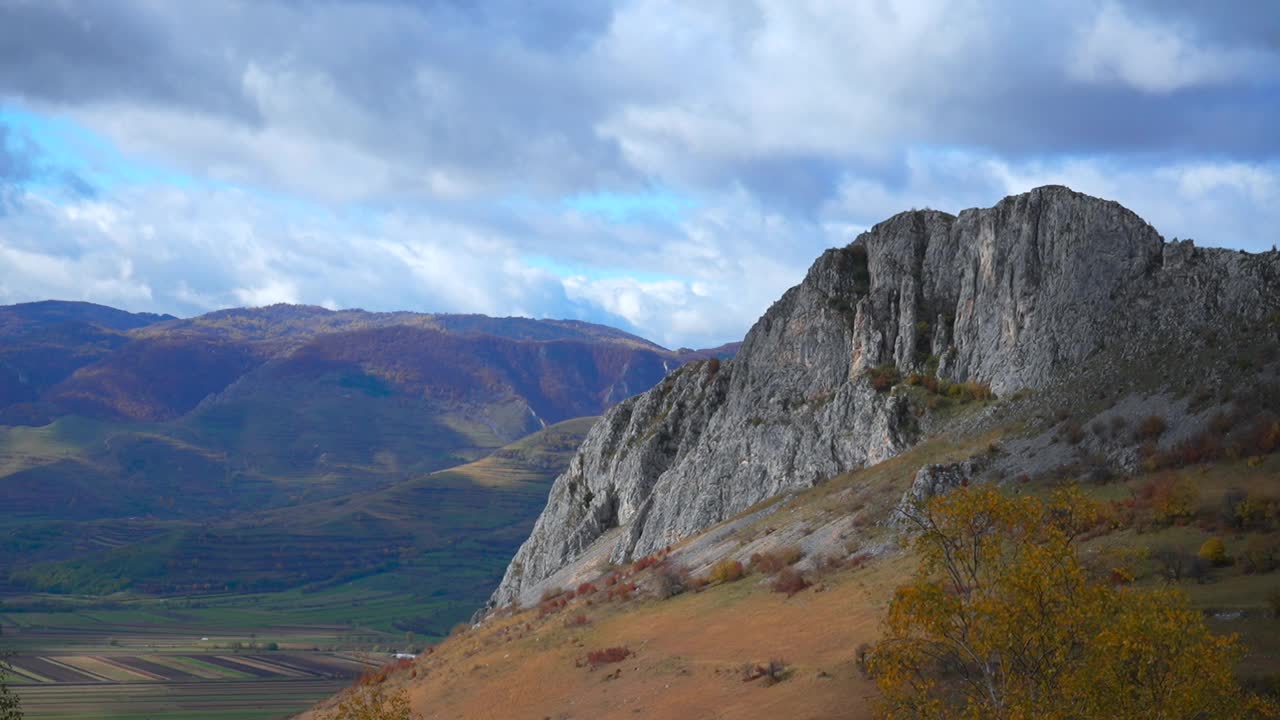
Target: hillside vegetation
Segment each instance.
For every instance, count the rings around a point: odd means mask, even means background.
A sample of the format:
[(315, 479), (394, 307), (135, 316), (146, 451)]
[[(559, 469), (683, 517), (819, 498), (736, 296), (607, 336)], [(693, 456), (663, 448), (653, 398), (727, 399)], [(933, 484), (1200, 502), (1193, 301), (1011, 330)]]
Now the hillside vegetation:
[[(1162, 609), (1136, 610), (1130, 619), (1175, 647), (1188, 647), (1199, 626), (1240, 650), (1203, 656), (1209, 665), (1191, 674), (1212, 694), (1242, 684), (1244, 693), (1280, 698), (1280, 445), (1271, 434), (1280, 422), (1268, 400), (1277, 385), (1273, 360), (1249, 367), (1249, 383), (1239, 386), (1237, 358), (1276, 343), (1274, 331), (1222, 340), (1241, 352), (1163, 365), (1146, 359), (1121, 369), (1107, 364), (1108, 387), (1085, 380), (1099, 368), (1087, 367), (1042, 392), (961, 401), (930, 411), (928, 393), (912, 400), (923, 416), (941, 412), (935, 436), (894, 458), (758, 504), (669, 548), (617, 565), (595, 550), (546, 581), (536, 602), (499, 608), (474, 627), (462, 630), (413, 661), (369, 676), (349, 693), (375, 683), (388, 697), (402, 691), (426, 718), (503, 718), (516, 706), (528, 717), (592, 717), (873, 718), (884, 707), (873, 657), (897, 592), (911, 583), (920, 559), (901, 513), (949, 472), (982, 469), (954, 487), (985, 483), (1011, 498), (1045, 499), (1072, 487), (1098, 507), (1094, 520), (1074, 541), (1083, 579), (1119, 596), (1173, 593), (1171, 612), (1186, 628), (1164, 634)], [(1108, 437), (1114, 448), (1129, 447), (1140, 459), (1130, 473), (1101, 473), (1094, 458)], [(1115, 698), (1088, 717), (1113, 717)], [(1130, 717), (1151, 704), (1125, 698)], [(1268, 717), (1221, 711), (1206, 718)], [(1184, 598), (1191, 612), (1177, 615), (1178, 598)], [(899, 392), (917, 392), (903, 377)]]
[[(332, 583), (376, 573), (424, 574), (425, 556), (454, 568), (425, 583), (431, 591), (450, 585), (450, 597), (466, 603), (497, 563), (505, 562), (588, 423), (555, 424), (594, 414), (651, 385), (697, 351), (672, 352), (613, 328), (573, 321), (326, 310), (288, 305), (221, 311), (190, 319), (134, 314), (85, 303), (52, 302), (0, 307), (0, 490), (7, 501), (0, 525), (0, 592), (115, 593), (259, 592)], [(507, 447), (484, 469), (440, 473)], [(526, 444), (508, 445), (543, 429)]]
[[(397, 590), (417, 599), (414, 613), (396, 618), (394, 628), (430, 637), (443, 635), (486, 597), (511, 554), (526, 535), (554, 477), (564, 467), (594, 418), (583, 418), (554, 425), (475, 462), (447, 470), (415, 476), (382, 489), (254, 513), (249, 511), (221, 521), (148, 520), (137, 518), (83, 522), (70, 526), (55, 524), (12, 524), (1, 548), (10, 569), (9, 583), (18, 589), (100, 596), (120, 591), (158, 594), (263, 593), (295, 588), (314, 593), (362, 578), (374, 579), (382, 590)], [(253, 500), (237, 494), (233, 499), (248, 504)]]

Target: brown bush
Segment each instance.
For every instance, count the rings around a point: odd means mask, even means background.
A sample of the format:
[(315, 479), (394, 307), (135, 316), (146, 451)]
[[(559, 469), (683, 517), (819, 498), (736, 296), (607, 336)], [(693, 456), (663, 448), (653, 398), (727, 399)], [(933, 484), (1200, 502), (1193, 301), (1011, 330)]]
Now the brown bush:
[(681, 594), (690, 589), (690, 575), (688, 570), (683, 566), (668, 562), (664, 562), (656, 569), (653, 579), (653, 587), (655, 595), (660, 599), (667, 599)]
[(1255, 535), (1250, 537), (1240, 555), (1240, 561), (1244, 572), (1248, 574), (1265, 573), (1277, 568), (1277, 545), (1276, 541), (1261, 535)]
[(632, 573), (637, 573), (657, 565), (661, 560), (657, 553), (654, 553), (636, 560), (631, 567)]
[(564, 623), (565, 627), (569, 628), (578, 627), (589, 625), (591, 621), (585, 614), (580, 613), (570, 618), (567, 618)]
[(610, 587), (607, 594), (608, 599), (612, 600), (615, 599), (625, 601), (630, 599), (632, 594), (637, 588), (636, 584), (631, 582), (618, 582)]
[(585, 582), (580, 584), (576, 590), (576, 594), (580, 597), (586, 597), (592, 595), (598, 591), (597, 587), (592, 582)]
[(742, 682), (748, 682), (763, 679), (765, 685), (772, 685), (782, 681), (790, 674), (788, 663), (781, 659), (772, 659), (766, 664), (747, 663), (741, 668)]
[(892, 364), (887, 364), (869, 369), (866, 373), (870, 380), (872, 388), (878, 392), (883, 392), (890, 389), (899, 382), (900, 377), (896, 366)]
[(786, 567), (779, 571), (772, 582), (771, 587), (774, 592), (786, 593), (790, 597), (802, 591), (812, 585), (804, 577), (804, 576), (790, 567)]
[(1204, 561), (1194, 554), (1172, 547), (1157, 549), (1152, 554), (1152, 558), (1155, 562), (1161, 575), (1167, 579), (1173, 581), (1197, 577), (1203, 574), (1196, 571), (1198, 565), (1203, 565)]
[(355, 686), (374, 686), (383, 684), (390, 677), (395, 674), (413, 668), (413, 660), (406, 658), (401, 658), (373, 670), (367, 671), (360, 676), (355, 682)]
[(624, 660), (632, 654), (628, 648), (624, 647), (612, 647), (603, 649), (591, 651), (587, 653), (586, 660), (587, 664), (594, 668), (602, 665), (620, 662)]
[(1152, 415), (1143, 419), (1135, 430), (1135, 439), (1141, 442), (1147, 442), (1156, 440), (1164, 434), (1167, 429), (1167, 423), (1163, 417), (1156, 415)]
[(962, 384), (962, 397), (967, 400), (980, 401), (985, 401), (994, 398), (994, 393), (988, 384), (970, 380)]
[(799, 561), (804, 556), (803, 552), (798, 546), (789, 545), (765, 552), (753, 554), (750, 559), (750, 566), (753, 570), (766, 574), (773, 574)]

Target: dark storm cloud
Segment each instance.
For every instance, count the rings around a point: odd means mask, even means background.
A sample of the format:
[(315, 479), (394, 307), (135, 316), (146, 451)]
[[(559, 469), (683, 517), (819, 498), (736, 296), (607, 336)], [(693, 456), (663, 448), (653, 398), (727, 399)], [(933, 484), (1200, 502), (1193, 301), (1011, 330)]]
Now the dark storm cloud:
[[(889, 57), (874, 35), (911, 28), (907, 6), (832, 13), (831, 18), (789, 10), (786, 3), (543, 3), (491, 1), (81, 3), (8, 0), (0, 3), (0, 93), (75, 109), (102, 103), (132, 103), (179, 113), (166, 119), (170, 160), (204, 166), (234, 166), (237, 180), (261, 171), (244, 165), (264, 150), (222, 148), (230, 132), (177, 128), (188, 112), (225, 118), (229, 126), (286, 133), (304, 144), (326, 137), (386, 168), (359, 168), (364, 175), (387, 174), (376, 195), (521, 191), (554, 194), (603, 187), (634, 188), (657, 176), (688, 184), (736, 182), (780, 209), (805, 213), (831, 197), (844, 166), (907, 144), (954, 144), (1022, 158), (1060, 153), (1184, 154), (1253, 159), (1280, 154), (1280, 137), (1270, 121), (1280, 112), (1280, 61), (1274, 43), (1280, 11), (1275, 3), (1233, 2), (1229, 8), (1201, 3), (926, 3), (918, 13), (937, 15), (928, 32), (901, 40), (913, 50)], [(850, 113), (848, 138), (835, 133), (809, 143), (804, 121), (833, 108)], [(767, 55), (770, 42), (795, 43), (797, 53), (846, 72), (823, 73)], [(730, 146), (713, 152), (717, 124), (753, 117)], [(878, 105), (840, 110), (840, 103), (863, 92)], [(287, 184), (291, 169), (276, 167), (259, 180)], [(685, 25), (681, 11), (706, 23), (701, 36)], [(794, 113), (774, 112), (771, 96), (796, 105)], [(656, 127), (637, 127), (628, 117), (655, 117)], [(656, 158), (636, 156), (634, 147), (648, 143)], [(879, 164), (886, 182), (902, 170)], [(1135, 48), (1115, 46), (1126, 32)], [(130, 143), (127, 127), (112, 133)], [(300, 161), (262, 158), (264, 164)]]
[(253, 111), (226, 70), (226, 58), (218, 56), (217, 38), (201, 38), (202, 28), (189, 28), (187, 33), (175, 37), (163, 17), (139, 3), (73, 2), (69, 0), (3, 0), (0, 4), (0, 91), (26, 98), (71, 104), (99, 101), (136, 101), (170, 103), (210, 112), (232, 113), (249, 120)]

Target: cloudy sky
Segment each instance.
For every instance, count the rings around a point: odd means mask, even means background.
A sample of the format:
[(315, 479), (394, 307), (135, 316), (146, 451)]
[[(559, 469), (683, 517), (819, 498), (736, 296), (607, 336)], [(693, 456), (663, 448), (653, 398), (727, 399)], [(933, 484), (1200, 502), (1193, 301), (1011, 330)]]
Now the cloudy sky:
[(0, 303), (60, 297), (189, 316), (225, 306), (296, 302), (329, 306), (582, 318), (625, 327), (672, 347), (735, 340), (825, 247), (847, 244), (859, 231), (900, 210), (927, 206), (955, 212), (1051, 182), (1124, 202), (1168, 236), (1260, 252), (1277, 242), (1280, 229), (1280, 4), (1239, 0), (1056, 1), (620, 0), (615, 2), (196, 0), (0, 0)]

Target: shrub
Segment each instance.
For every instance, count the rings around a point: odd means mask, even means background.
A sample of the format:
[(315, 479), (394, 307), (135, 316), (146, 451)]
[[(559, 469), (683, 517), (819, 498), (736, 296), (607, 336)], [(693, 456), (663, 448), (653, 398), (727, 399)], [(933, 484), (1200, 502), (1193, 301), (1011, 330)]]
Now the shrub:
[(410, 659), (402, 658), (373, 670), (367, 671), (358, 678), (355, 684), (356, 687), (376, 686), (385, 683), (388, 678), (395, 674), (412, 668), (414, 662)]
[(1253, 535), (1247, 542), (1245, 547), (1240, 556), (1241, 563), (1246, 573), (1265, 573), (1274, 570), (1277, 565), (1277, 549), (1275, 541), (1260, 535)]
[(1195, 569), (1197, 565), (1203, 566), (1203, 560), (1191, 553), (1175, 548), (1163, 548), (1155, 551), (1152, 555), (1161, 575), (1172, 582), (1196, 576)]
[(714, 583), (724, 583), (733, 582), (741, 579), (745, 573), (742, 563), (736, 560), (727, 558), (719, 561), (712, 568), (709, 575), (709, 580)]
[(1280, 505), (1274, 499), (1247, 496), (1235, 507), (1235, 525), (1238, 527), (1254, 529), (1266, 529), (1275, 522), (1280, 511)]
[(422, 716), (412, 710), (406, 690), (402, 689), (389, 694), (380, 685), (358, 687), (344, 693), (336, 707), (328, 711), (316, 715), (321, 720), (417, 720)]
[(637, 573), (657, 565), (660, 561), (660, 557), (655, 553), (643, 557), (635, 561), (632, 565), (632, 572)]
[(627, 582), (620, 582), (611, 586), (607, 594), (609, 600), (617, 599), (623, 601), (629, 600), (637, 587), (635, 583)]
[(1238, 488), (1230, 488), (1224, 494), (1222, 498), (1220, 512), (1221, 519), (1224, 524), (1231, 527), (1240, 527), (1240, 517), (1238, 511), (1241, 504), (1248, 498), (1248, 494), (1245, 490)]
[(749, 663), (744, 665), (741, 670), (743, 682), (750, 682), (760, 679), (764, 679), (766, 685), (772, 685), (782, 681), (789, 675), (789, 665), (782, 659), (771, 659), (768, 663), (762, 664)]
[(795, 545), (789, 545), (765, 552), (753, 554), (750, 559), (750, 565), (753, 570), (767, 574), (773, 574), (784, 568), (794, 564), (803, 558), (803, 551)]
[(962, 395), (964, 399), (976, 401), (986, 401), (995, 397), (993, 392), (988, 384), (970, 380), (962, 384)]
[(803, 576), (792, 568), (787, 567), (780, 570), (775, 577), (771, 586), (774, 592), (786, 593), (790, 597), (802, 591), (812, 585)]
[(589, 625), (591, 621), (585, 614), (580, 613), (570, 618), (567, 618), (564, 623), (565, 627), (569, 628), (578, 627)]
[(1280, 619), (1280, 590), (1275, 590), (1268, 594), (1267, 600), (1273, 619)]
[(891, 364), (884, 364), (868, 370), (867, 375), (869, 378), (873, 389), (880, 393), (888, 390), (898, 383), (899, 379), (899, 374), (895, 365)]
[(656, 571), (653, 579), (654, 593), (660, 599), (667, 599), (682, 594), (690, 588), (690, 578), (688, 570), (682, 566), (664, 562)]
[(597, 588), (592, 582), (584, 582), (577, 587), (576, 594), (580, 597), (586, 597), (595, 593), (599, 590)]
[(603, 649), (591, 651), (587, 653), (586, 660), (587, 664), (594, 668), (602, 665), (620, 662), (624, 660), (632, 654), (628, 648), (624, 647), (612, 647)]
[(869, 658), (872, 647), (869, 643), (863, 642), (856, 647), (855, 654), (855, 663), (860, 675), (865, 679), (870, 678)]
[(1198, 553), (1198, 556), (1214, 566), (1222, 566), (1228, 564), (1225, 545), (1222, 539), (1218, 537), (1211, 537), (1203, 543)]
[(1199, 507), (1200, 495), (1198, 487), (1189, 478), (1171, 473), (1167, 473), (1152, 481), (1153, 488), (1151, 502), (1159, 520), (1169, 522), (1194, 517)]
[(1142, 442), (1154, 441), (1163, 435), (1167, 429), (1167, 423), (1163, 417), (1156, 415), (1152, 415), (1143, 419), (1135, 431), (1135, 439)]

